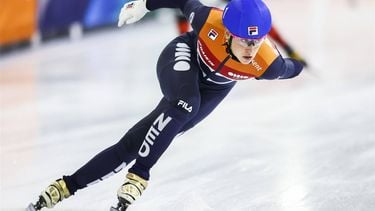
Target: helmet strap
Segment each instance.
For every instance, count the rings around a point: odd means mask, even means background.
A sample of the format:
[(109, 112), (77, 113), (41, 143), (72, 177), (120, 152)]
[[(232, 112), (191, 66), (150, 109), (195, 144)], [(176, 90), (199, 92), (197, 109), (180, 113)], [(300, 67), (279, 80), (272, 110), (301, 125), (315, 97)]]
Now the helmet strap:
[(225, 43), (224, 44), (226, 47), (226, 51), (231, 57), (233, 59), (237, 61), (239, 61), (238, 59), (233, 53), (231, 49), (231, 48), (233, 37), (234, 36), (230, 35), (229, 36)]

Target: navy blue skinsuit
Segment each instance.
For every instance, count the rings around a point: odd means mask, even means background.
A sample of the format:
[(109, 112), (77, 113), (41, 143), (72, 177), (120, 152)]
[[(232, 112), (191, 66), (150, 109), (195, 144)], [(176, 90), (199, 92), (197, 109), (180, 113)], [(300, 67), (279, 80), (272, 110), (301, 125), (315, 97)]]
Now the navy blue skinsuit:
[[(237, 82), (215, 74), (205, 65), (197, 54), (197, 41), (199, 32), (212, 8), (204, 6), (198, 1), (194, 0), (148, 0), (146, 6), (150, 11), (160, 8), (180, 8), (188, 18), (193, 10), (196, 14), (192, 24), (194, 31), (181, 35), (170, 42), (160, 55), (157, 65), (157, 75), (163, 96), (159, 103), (153, 111), (135, 125), (123, 136), (119, 142), (99, 153), (86, 164), (70, 176), (63, 177), (72, 195), (78, 190), (99, 181), (119, 171), (136, 158), (135, 164), (128, 170), (148, 180), (149, 178), (149, 171), (168, 147), (176, 135), (191, 128), (212, 112), (216, 107), (227, 95)], [(262, 75), (256, 79), (282, 79), (296, 77), (301, 71), (303, 66), (295, 60), (283, 58), (279, 55)]]

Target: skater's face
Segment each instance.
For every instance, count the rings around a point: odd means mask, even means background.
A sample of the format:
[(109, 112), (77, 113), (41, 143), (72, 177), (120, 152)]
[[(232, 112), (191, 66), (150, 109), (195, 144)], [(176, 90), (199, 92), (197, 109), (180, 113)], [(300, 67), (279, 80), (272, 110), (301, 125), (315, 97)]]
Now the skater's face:
[(245, 39), (233, 36), (232, 37), (231, 50), (234, 56), (243, 64), (249, 64), (254, 58), (259, 49), (259, 48), (265, 39), (265, 37), (263, 37), (259, 39)]

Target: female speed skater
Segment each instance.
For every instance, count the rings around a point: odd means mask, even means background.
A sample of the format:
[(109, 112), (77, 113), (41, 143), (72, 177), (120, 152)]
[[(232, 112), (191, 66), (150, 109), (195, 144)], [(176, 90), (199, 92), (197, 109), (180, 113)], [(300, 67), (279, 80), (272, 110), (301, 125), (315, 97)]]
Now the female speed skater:
[(125, 134), (118, 142), (99, 153), (71, 175), (64, 175), (41, 192), (39, 199), (35, 204), (30, 204), (27, 210), (32, 211), (53, 207), (63, 200), (75, 194), (79, 190), (107, 178), (111, 175), (118, 172), (133, 161), (136, 161), (129, 168), (124, 182), (117, 190), (118, 204), (110, 209), (123, 211), (136, 200), (140, 197), (147, 187), (150, 180), (150, 171), (177, 135), (194, 127), (214, 110), (238, 82), (254, 78), (259, 80), (288, 79), (298, 76), (303, 68), (303, 64), (298, 60), (291, 58), (283, 58), (267, 35), (270, 31), (272, 26), (271, 14), (265, 3), (261, 0), (231, 0), (223, 10), (203, 5), (199, 0), (136, 0), (125, 4), (120, 12), (118, 26), (135, 23), (143, 17), (147, 12), (156, 10), (160, 8), (179, 8), (191, 24), (193, 30), (178, 36), (169, 43), (160, 54), (156, 67), (156, 72), (162, 94), (161, 100), (151, 112), (132, 127)]

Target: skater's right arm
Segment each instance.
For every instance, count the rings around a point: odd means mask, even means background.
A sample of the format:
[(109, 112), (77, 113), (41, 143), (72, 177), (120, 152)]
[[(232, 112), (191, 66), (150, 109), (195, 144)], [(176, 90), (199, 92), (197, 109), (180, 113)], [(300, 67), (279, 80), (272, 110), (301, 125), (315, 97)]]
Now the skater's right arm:
[(203, 25), (207, 18), (212, 7), (208, 7), (204, 5), (198, 0), (137, 0), (135, 1), (129, 2), (124, 5), (120, 12), (118, 26), (120, 27), (124, 24), (130, 24), (135, 22), (141, 19), (147, 12), (155, 10), (161, 8), (179, 8), (183, 13), (187, 19), (189, 19), (194, 30), (198, 32)]

